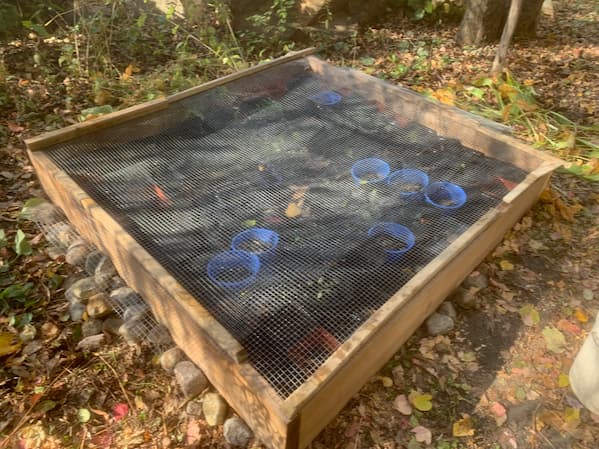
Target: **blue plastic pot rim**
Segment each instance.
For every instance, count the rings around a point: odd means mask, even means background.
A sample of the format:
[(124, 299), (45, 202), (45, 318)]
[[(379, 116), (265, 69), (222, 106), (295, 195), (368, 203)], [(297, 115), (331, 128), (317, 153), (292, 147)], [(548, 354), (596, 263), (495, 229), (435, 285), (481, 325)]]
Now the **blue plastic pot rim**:
[[(439, 181), (428, 185), (424, 190), (425, 201), (429, 204), (440, 209), (450, 210), (457, 209), (463, 206), (467, 199), (467, 195), (463, 188), (456, 184), (445, 181)], [(447, 191), (450, 198), (456, 204), (448, 205), (443, 205), (434, 201), (430, 198), (431, 192), (428, 191), (434, 188), (443, 188)]]
[(340, 94), (334, 91), (324, 91), (317, 94), (313, 95), (309, 97), (314, 103), (325, 106), (330, 106), (336, 104), (341, 101), (342, 97)]
[(406, 245), (406, 248), (399, 250), (391, 250), (385, 249), (386, 253), (391, 256), (397, 256), (406, 253), (415, 246), (415, 236), (409, 228), (400, 224), (391, 222), (382, 222), (374, 225), (370, 228), (367, 233), (369, 237), (373, 237), (379, 234), (385, 234), (394, 237), (400, 238), (404, 240)]
[[(376, 158), (367, 158), (356, 161), (352, 166), (351, 171), (351, 175), (355, 183), (359, 185), (381, 183), (386, 182), (390, 172), (390, 166), (386, 161)], [(375, 173), (380, 177), (374, 180), (364, 180), (360, 175), (360, 171)]]
[[(243, 288), (254, 282), (260, 269), (260, 259), (254, 254), (248, 252), (236, 250), (230, 250), (218, 254), (209, 261), (206, 268), (208, 276), (212, 283), (222, 288), (237, 289)], [(248, 270), (250, 274), (246, 277), (237, 281), (227, 282), (229, 281), (219, 281), (217, 277), (224, 263), (228, 265), (224, 269), (229, 269), (236, 266), (240, 266)]]

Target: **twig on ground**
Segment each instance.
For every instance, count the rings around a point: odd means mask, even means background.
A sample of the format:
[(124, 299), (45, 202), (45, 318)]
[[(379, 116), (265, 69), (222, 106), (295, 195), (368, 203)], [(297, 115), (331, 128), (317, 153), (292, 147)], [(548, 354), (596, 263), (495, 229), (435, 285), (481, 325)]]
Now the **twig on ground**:
[(97, 353), (94, 353), (95, 357), (96, 356), (105, 363), (112, 372), (119, 385), (120, 388), (129, 406), (130, 410), (134, 410), (133, 404), (132, 403), (121, 381), (117, 372), (116, 371), (101, 354)]

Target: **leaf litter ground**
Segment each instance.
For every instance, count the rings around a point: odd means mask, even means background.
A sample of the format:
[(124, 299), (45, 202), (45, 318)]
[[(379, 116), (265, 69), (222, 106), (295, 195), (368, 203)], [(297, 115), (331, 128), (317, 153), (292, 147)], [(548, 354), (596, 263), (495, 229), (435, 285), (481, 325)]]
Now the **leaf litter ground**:
[[(592, 448), (599, 439), (598, 418), (582, 408), (569, 389), (568, 368), (592, 325), (599, 306), (599, 187), (567, 173), (554, 176), (551, 189), (506, 237), (502, 244), (476, 269), (489, 279), (487, 288), (471, 290), (477, 306), (459, 311), (456, 329), (449, 335), (430, 337), (420, 329), (376, 376), (369, 381), (313, 443), (311, 448), (514, 448)], [(81, 335), (80, 325), (66, 321), (66, 303), (61, 294), (77, 274), (61, 260), (47, 256), (42, 238), (33, 226), (17, 218), (26, 199), (42, 195), (18, 138), (43, 131), (38, 120), (30, 123), (15, 110), (9, 113), (6, 125), (11, 138), (0, 159), (1, 227), (4, 231), (0, 277), (1, 286), (19, 285), (10, 299), (11, 309), (0, 318), (0, 341), (7, 352), (0, 373), (0, 439), (0, 447), (227, 447), (219, 428), (210, 428), (199, 418), (185, 412), (186, 402), (170, 375), (163, 372), (148, 348), (131, 348), (116, 339), (94, 354), (75, 350)], [(597, 123), (599, 36), (592, 0), (568, 4), (556, 2), (556, 19), (543, 18), (538, 39), (516, 43), (510, 54), (510, 68), (518, 78), (532, 80), (543, 104), (582, 124)], [(400, 20), (347, 41), (339, 41), (330, 58), (420, 90), (428, 87), (440, 101), (451, 101), (457, 87), (488, 72), (494, 47), (463, 51), (453, 43), (454, 29), (438, 29)], [(33, 254), (17, 256), (13, 245), (20, 228), (33, 248)], [(25, 344), (3, 336), (26, 330), (28, 325), (35, 326), (35, 336)], [(49, 99), (63, 95), (49, 84), (44, 88)], [(28, 72), (27, 62), (16, 70)]]

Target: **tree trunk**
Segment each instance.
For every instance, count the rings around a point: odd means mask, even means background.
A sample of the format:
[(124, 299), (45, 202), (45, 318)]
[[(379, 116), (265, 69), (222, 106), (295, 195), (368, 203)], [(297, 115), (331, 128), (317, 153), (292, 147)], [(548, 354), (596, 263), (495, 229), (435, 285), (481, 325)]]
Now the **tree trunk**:
[(508, 47), (517, 25), (522, 6), (522, 0), (511, 0), (511, 3), (508, 16), (501, 38), (492, 67), (491, 73), (496, 74), (502, 72), (504, 67), (507, 54)]
[(506, 16), (506, 0), (467, 0), (466, 5), (466, 9), (458, 33), (457, 40), (460, 45), (480, 45), (486, 42), (493, 41), (498, 39), (502, 31)]
[[(501, 34), (507, 18), (510, 0), (466, 0), (466, 10), (463, 17), (457, 37), (457, 42), (461, 45), (480, 45), (489, 42), (497, 41)], [(543, 0), (526, 0), (523, 3), (515, 33), (516, 36), (534, 36), (536, 32), (536, 27), (543, 2)]]
[(535, 36), (538, 22), (543, 4), (545, 0), (527, 0), (523, 3), (515, 33), (516, 36), (529, 37)]

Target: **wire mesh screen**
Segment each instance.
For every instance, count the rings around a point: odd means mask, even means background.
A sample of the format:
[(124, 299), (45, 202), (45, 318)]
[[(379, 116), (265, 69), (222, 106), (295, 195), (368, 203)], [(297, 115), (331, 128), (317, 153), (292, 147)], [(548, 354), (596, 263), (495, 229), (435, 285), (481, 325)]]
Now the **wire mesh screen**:
[[(228, 329), (246, 349), (251, 363), (284, 398), (293, 392), (382, 304), (493, 206), (527, 174), (518, 168), (479, 153), (372, 102), (357, 86), (340, 86), (311, 71), (305, 60), (281, 65), (185, 99), (168, 110), (54, 147), (48, 155), (103, 207)], [(460, 187), (461, 197), (435, 200), (426, 187), (445, 180)], [(413, 169), (424, 173), (428, 179), (395, 179), (398, 170)], [(363, 159), (376, 159), (381, 167), (356, 173)], [(395, 232), (394, 225), (400, 225), (403, 232)]]

